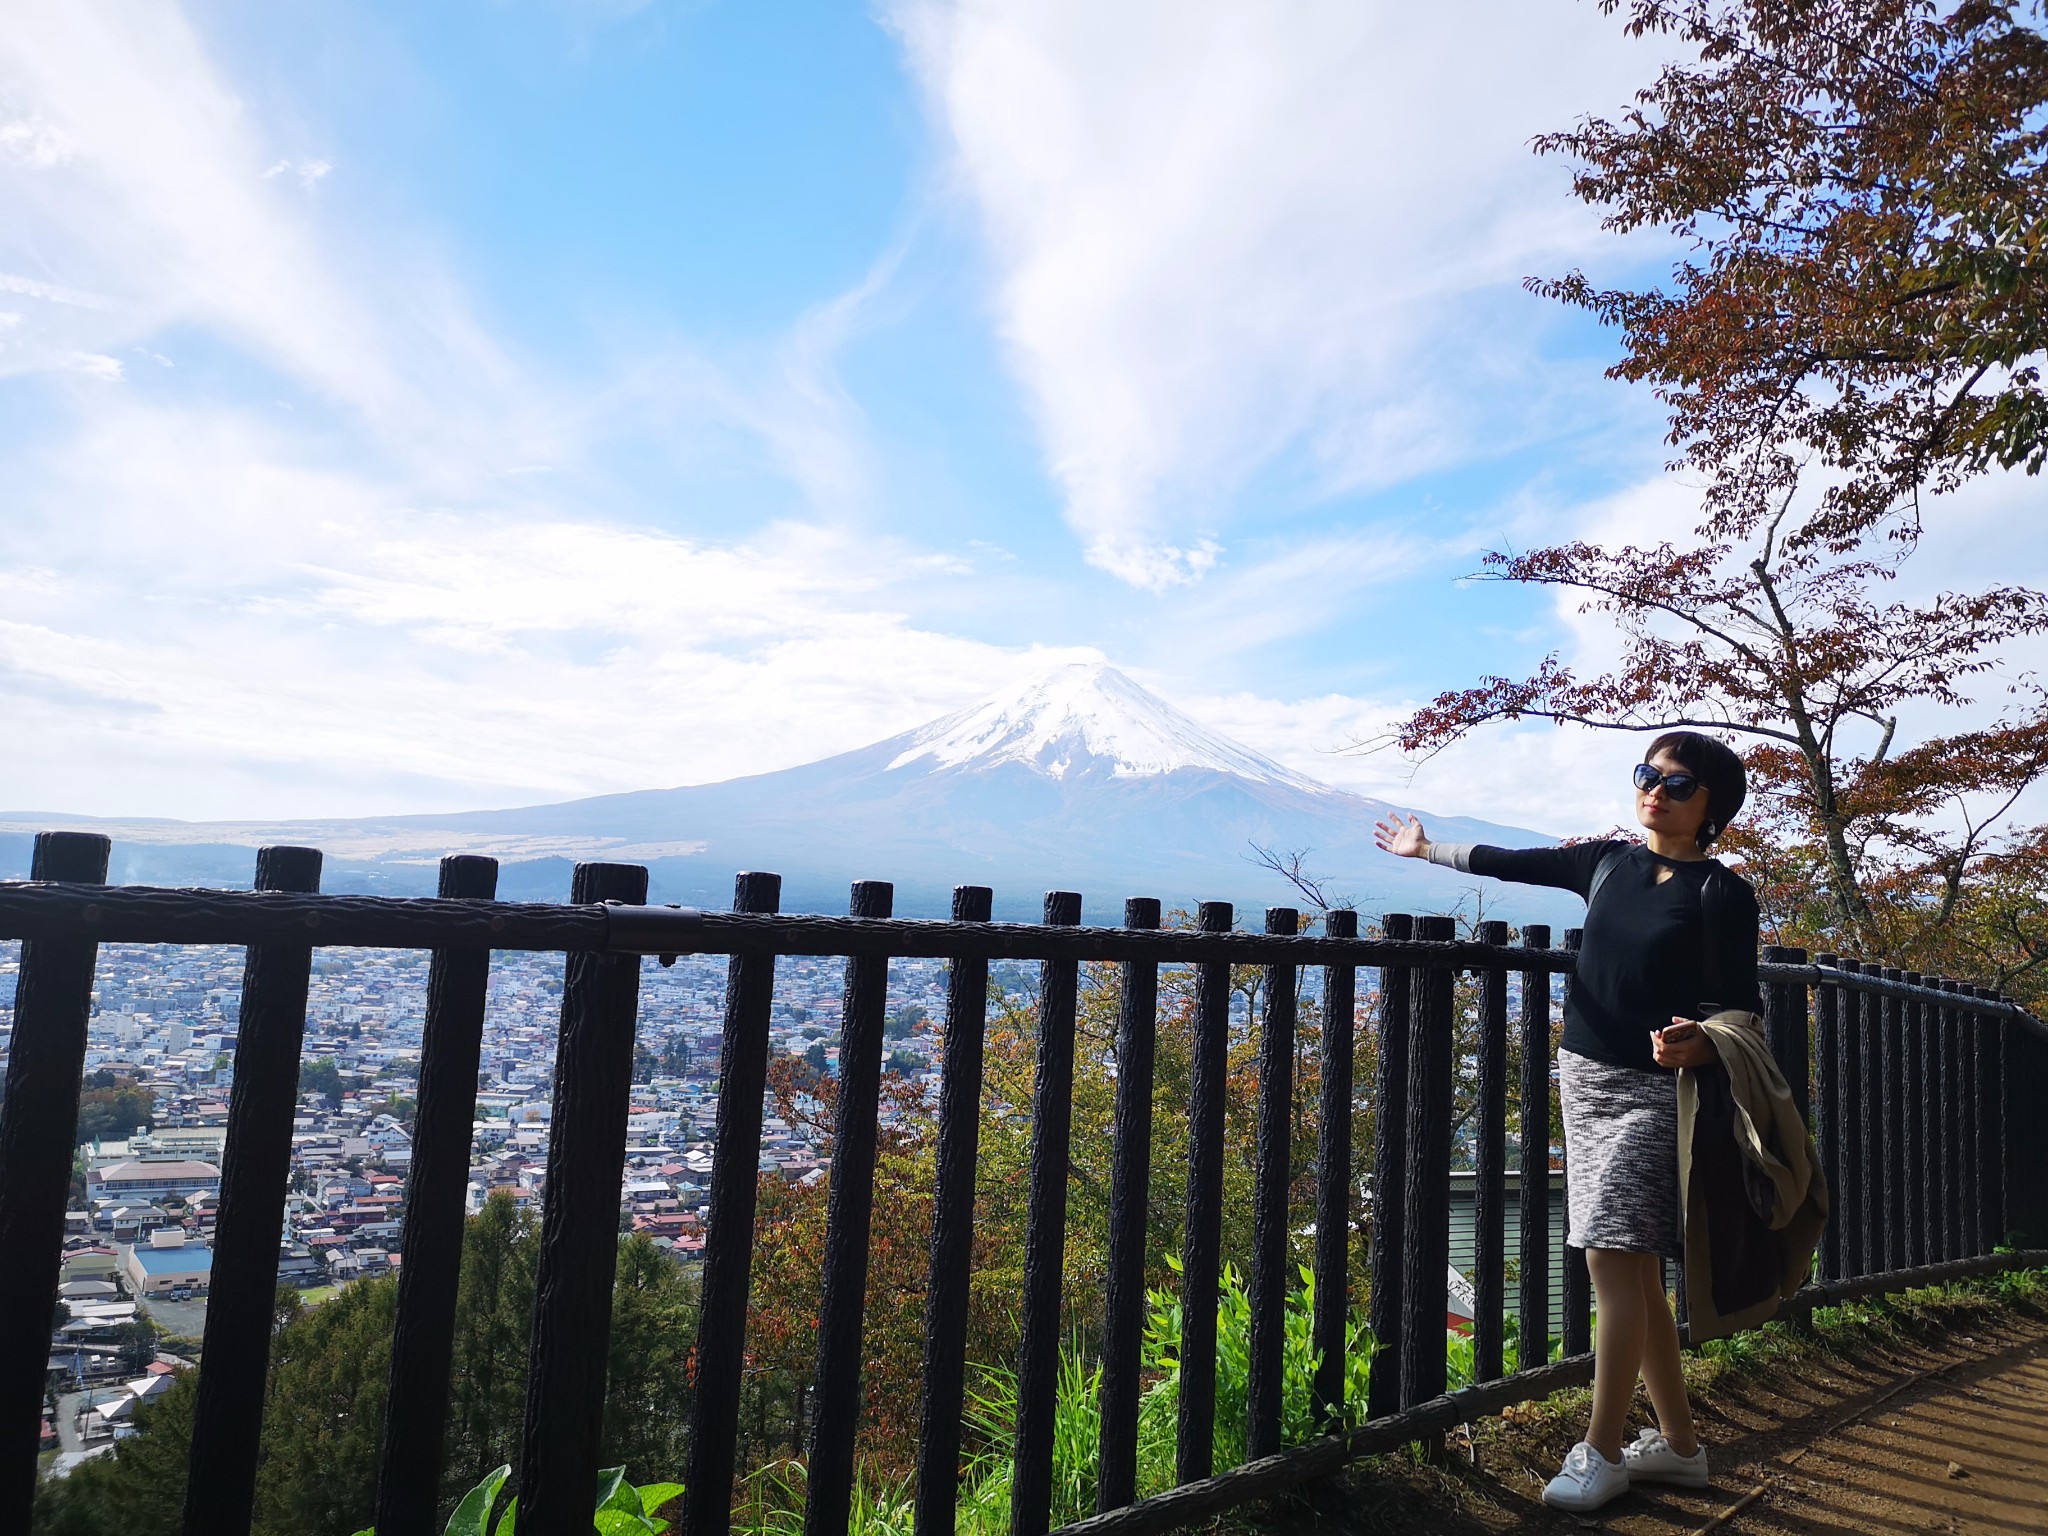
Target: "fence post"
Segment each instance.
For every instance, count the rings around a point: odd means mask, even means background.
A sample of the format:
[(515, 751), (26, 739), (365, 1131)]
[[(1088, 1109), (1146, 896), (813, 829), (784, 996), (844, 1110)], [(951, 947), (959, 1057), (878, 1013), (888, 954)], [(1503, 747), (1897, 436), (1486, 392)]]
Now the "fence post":
[(2008, 1238), (2016, 1247), (2037, 1249), (2048, 1245), (2048, 1194), (2036, 1172), (2048, 1166), (2048, 1131), (2040, 1114), (2027, 1112), (2026, 1105), (2038, 1106), (2048, 1099), (2048, 1040), (2033, 1026), (2013, 1019), (2007, 1026), (2008, 1065), (2011, 1069), (2007, 1093), (2006, 1188), (2008, 1193)]
[[(1563, 1257), (1563, 1316), (1562, 1320), (1563, 1352), (1568, 1357), (1590, 1352), (1592, 1345), (1591, 1309), (1592, 1291), (1585, 1248), (1567, 1244)], [(1583, 929), (1567, 929), (1562, 947), (1576, 955), (1583, 937)], [(1680, 1295), (1683, 1300), (1683, 1269), (1680, 1273)], [(1567, 1145), (1566, 1156), (1569, 1165), (1570, 1149)]]
[(1995, 989), (1980, 987), (1975, 992), (1989, 1005), (1982, 1021), (1985, 1055), (1984, 1068), (1980, 1079), (1982, 1096), (1980, 1111), (1982, 1172), (1980, 1176), (1985, 1226), (1982, 1251), (1988, 1253), (2005, 1244), (2010, 1230), (2004, 1155), (2011, 1060), (2007, 1047), (2007, 1024), (1997, 1011), (2003, 1000)]
[[(1145, 1317), (1145, 1258), (1150, 1194), (1152, 1117), (1156, 1040), (1158, 964), (1150, 961), (1129, 961), (1122, 966), (1117, 1037), (1108, 1261), (1098, 1447), (1097, 1512), (1120, 1508), (1135, 1501), (1141, 1355)], [(1151, 932), (1159, 928), (1162, 908), (1155, 898), (1131, 898), (1125, 902), (1124, 928)]]
[[(0, 1109), (0, 1265), (0, 1459), (0, 1530), (28, 1531), (34, 1500), (52, 1321), (60, 1279), (65, 1214), (73, 1160), (97, 943), (91, 938), (25, 939), (21, 946), (4, 1104)], [(48, 831), (35, 836), (30, 879), (96, 885), (106, 883), (111, 843), (103, 835)]]
[[(1946, 1258), (1947, 1214), (1941, 1198), (1941, 1171), (1944, 1149), (1944, 1120), (1946, 1112), (1944, 1064), (1945, 1030), (1943, 1004), (1930, 1000), (1919, 1004), (1919, 1013), (1924, 1081), (1922, 1118), (1925, 1138), (1924, 1171), (1928, 1179), (1925, 1210), (1925, 1243), (1928, 1263), (1940, 1262)], [(1939, 976), (1927, 975), (1922, 983), (1929, 991), (1939, 991)]]
[[(1352, 1179), (1352, 1123), (1354, 1099), (1356, 967), (1349, 963), (1331, 962), (1324, 972), (1318, 1137), (1314, 1339), (1319, 1355), (1312, 1400), (1315, 1419), (1326, 1430), (1344, 1418), (1347, 1371), (1346, 1347), (1350, 1305), (1348, 1257), (1353, 1214)], [(1356, 939), (1358, 924), (1357, 912), (1338, 908), (1325, 914), (1325, 934), (1334, 939)]]
[[(806, 1536), (845, 1536), (851, 1512), (855, 1442), (860, 1420), (864, 1314), (869, 1263), (889, 961), (882, 955), (849, 956), (845, 965), (839, 1073), (830, 1181), (804, 1521)], [(854, 919), (885, 919), (893, 914), (893, 884), (860, 880), (852, 885), (848, 915)]]
[[(1197, 967), (1189, 1111), (1189, 1146), (1182, 1276), (1182, 1361), (1176, 1432), (1176, 1479), (1184, 1484), (1212, 1475), (1216, 1376), (1216, 1343), (1219, 1288), (1230, 982), (1228, 961), (1200, 963)], [(1204, 934), (1229, 932), (1234, 921), (1231, 903), (1203, 901), (1198, 908), (1197, 927)]]
[[(774, 958), (768, 955), (735, 955), (728, 963), (708, 1226), (700, 1290), (699, 1328), (683, 1516), (683, 1536), (726, 1536), (730, 1523), (759, 1169), (759, 1154), (773, 993)], [(779, 909), (781, 877), (771, 872), (743, 872), (736, 876), (734, 911), (771, 914)]]
[[(1409, 1020), (1414, 972), (1407, 965), (1384, 965), (1380, 972), (1380, 1001), (1374, 1089), (1375, 1128), (1369, 1268), (1369, 1319), (1375, 1350), (1368, 1380), (1368, 1418), (1377, 1419), (1400, 1411), (1404, 1400), (1401, 1385), (1402, 1289), (1404, 1248), (1409, 1077)], [(1384, 937), (1403, 943), (1414, 937), (1414, 917), (1397, 913), (1383, 917)]]
[[(1885, 1268), (1884, 1230), (1885, 1192), (1883, 1036), (1881, 1009), (1877, 994), (1858, 988), (1848, 994), (1854, 999), (1857, 1036), (1858, 1163), (1850, 1174), (1857, 1182), (1857, 1228), (1859, 1240), (1858, 1274), (1873, 1274)], [(1844, 961), (1844, 970), (1866, 976), (1877, 969), (1858, 962)]]
[[(1247, 1452), (1253, 1461), (1280, 1449), (1288, 1264), (1287, 1257), (1296, 993), (1296, 974), (1293, 965), (1271, 964), (1264, 967), (1264, 1013), (1259, 1036), (1259, 1084), (1247, 1400)], [(1266, 911), (1265, 930), (1271, 936), (1293, 936), (1300, 920), (1296, 909), (1277, 907)]]
[[(932, 1234), (930, 1241), (914, 1524), (918, 1536), (954, 1536), (956, 1514), (977, 1159), (989, 963), (985, 955), (955, 958), (949, 967)], [(963, 885), (953, 889), (952, 918), (957, 923), (987, 923), (992, 913), (992, 891), (987, 887)]]
[[(1454, 971), (1445, 963), (1434, 963), (1421, 970), (1410, 1017), (1409, 1046), (1408, 1143), (1401, 1383), (1404, 1409), (1446, 1391), (1445, 1304), (1447, 1300), (1449, 1175), (1453, 1086)], [(1453, 918), (1427, 915), (1419, 921), (1419, 937), (1426, 942), (1449, 943), (1457, 936)]]
[[(1918, 1004), (1912, 997), (1902, 996), (1897, 1005), (1900, 1043), (1902, 1111), (1899, 1139), (1902, 1144), (1904, 1267), (1916, 1267), (1926, 1262), (1922, 1242), (1927, 1201), (1924, 1153), (1924, 1130)], [(1901, 970), (1899, 979), (1908, 986), (1918, 986), (1921, 973)]]
[[(641, 957), (584, 951), (566, 956), (528, 1368), (519, 1472), (519, 1528), (530, 1536), (579, 1536), (591, 1520), (591, 1501), (599, 1466), (619, 1219), (619, 1185), (626, 1147)], [(645, 904), (649, 877), (644, 865), (591, 862), (574, 866), (571, 902)]]
[[(1921, 998), (1910, 999), (1907, 1020), (1908, 1039), (1913, 1067), (1909, 1091), (1916, 1099), (1911, 1169), (1915, 1211), (1913, 1261), (1916, 1266), (1938, 1262), (1940, 1255), (1937, 1170), (1940, 1138), (1939, 1118), (1941, 1110), (1938, 1048), (1939, 1026), (1933, 1009)], [(1931, 986), (1933, 978), (1908, 971), (1908, 982), (1916, 986)]]
[[(1507, 973), (1504, 964), (1490, 963), (1481, 970), (1477, 1078), (1474, 1264), (1475, 1268), (1474, 1383), (1492, 1380), (1504, 1374), (1505, 1150), (1507, 1088)], [(1498, 921), (1483, 921), (1476, 932), (1480, 942), (1503, 950), (1508, 942), (1508, 924)]]
[(1882, 996), (1883, 1039), (1885, 1184), (1883, 1266), (1895, 1270), (1909, 1266), (1908, 1144), (1907, 1085), (1908, 1058), (1904, 1035), (1903, 1002), (1895, 988), (1904, 981), (1904, 971), (1888, 966), (1880, 974), (1886, 986)]
[[(1518, 1368), (1525, 1370), (1548, 1361), (1550, 1290), (1550, 1010), (1551, 972), (1531, 969), (1521, 972), (1520, 1175), (1520, 1272)], [(1547, 925), (1532, 924), (1523, 927), (1523, 947), (1532, 950), (1549, 949), (1551, 933)]]
[[(430, 962), (412, 1155), (407, 1181), (401, 1265), (386, 1396), (375, 1527), (384, 1536), (434, 1536), (464, 1230), (464, 1212), (491, 952), (478, 949), (436, 949)], [(490, 900), (495, 895), (499, 864), (489, 857), (458, 855), (441, 860), (437, 895), (444, 899)]]
[(1961, 1028), (1960, 1086), (1962, 1099), (1961, 1134), (1961, 1168), (1963, 1191), (1965, 1257), (1975, 1257), (1985, 1252), (1984, 1231), (1980, 1111), (1983, 1097), (1982, 1082), (1984, 1055), (1980, 1018), (1975, 1004), (1977, 988), (1967, 983), (1958, 983), (1957, 990), (1961, 1003), (1957, 1011)]
[(2009, 995), (2001, 991), (1996, 995), (2008, 1014), (1999, 1023), (2003, 1069), (2001, 1076), (2001, 1154), (2000, 1179), (2003, 1195), (2002, 1204), (2001, 1245), (2009, 1247), (2027, 1247), (2022, 1235), (2029, 1225), (2023, 1214), (2028, 1203), (2020, 1176), (2032, 1166), (2023, 1151), (2034, 1140), (2025, 1119), (2026, 1107), (2039, 1086), (2031, 1069), (2033, 1040), (2010, 1012), (2017, 1006)]
[[(1843, 1278), (1842, 1218), (1844, 1191), (1842, 1186), (1841, 1035), (1839, 1013), (1840, 989), (1823, 976), (1814, 989), (1814, 1094), (1812, 1122), (1823, 1175), (1828, 1187), (1831, 1211), (1821, 1237), (1821, 1274), (1828, 1280)], [(1814, 955), (1814, 962), (1823, 972), (1839, 963), (1832, 952)]]
[(1939, 977), (1932, 983), (1947, 997), (1936, 1011), (1939, 1057), (1940, 1096), (1939, 1143), (1937, 1158), (1940, 1199), (1940, 1256), (1944, 1261), (1962, 1258), (1966, 1253), (1964, 1199), (1962, 1178), (1963, 1112), (1962, 1028), (1954, 997), (1959, 984), (1951, 978)]
[[(1017, 1378), (1018, 1408), (1012, 1479), (1010, 1536), (1044, 1536), (1050, 1525), (1067, 1184), (1069, 1171), (1078, 963), (1070, 958), (1042, 961), (1029, 1173), (1029, 1207), (1024, 1261), (1022, 1330)], [(1082, 898), (1077, 892), (1048, 892), (1043, 913), (1047, 925), (1076, 926), (1081, 920)]]
[[(284, 1204), (289, 1183), (290, 1145), (310, 980), (311, 946), (264, 945), (247, 949), (202, 1359), (195, 1401), (184, 1516), (186, 1532), (242, 1536), (252, 1519)], [(255, 885), (258, 890), (317, 892), (322, 859), (315, 849), (279, 846), (259, 849)]]
[[(1807, 985), (1803, 980), (1775, 980), (1765, 990), (1766, 1032), (1772, 1054), (1787, 1082), (1803, 1121), (1811, 1122), (1811, 1074)], [(1801, 948), (1772, 945), (1762, 950), (1765, 963), (1794, 966), (1807, 964), (1807, 952)]]

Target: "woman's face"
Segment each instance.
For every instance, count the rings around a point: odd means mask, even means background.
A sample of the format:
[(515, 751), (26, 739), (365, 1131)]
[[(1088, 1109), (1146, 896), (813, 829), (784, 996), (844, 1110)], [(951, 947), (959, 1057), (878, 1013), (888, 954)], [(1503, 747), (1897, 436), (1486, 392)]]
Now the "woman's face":
[[(1654, 832), (1688, 843), (1695, 842), (1698, 829), (1707, 817), (1709, 792), (1703, 784), (1684, 802), (1672, 801), (1662, 784), (1649, 791), (1636, 790), (1636, 814), (1641, 825)], [(1649, 763), (1663, 774), (1690, 773), (1668, 749), (1648, 759)]]

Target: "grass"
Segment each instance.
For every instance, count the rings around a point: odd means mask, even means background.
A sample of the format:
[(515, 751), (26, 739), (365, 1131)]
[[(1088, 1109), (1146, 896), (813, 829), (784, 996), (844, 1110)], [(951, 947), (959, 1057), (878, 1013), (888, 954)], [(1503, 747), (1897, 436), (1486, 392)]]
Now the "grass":
[(1907, 1342), (2003, 1309), (2036, 1312), (2048, 1311), (2048, 1270), (2020, 1270), (1814, 1309), (1809, 1327), (1796, 1323), (1775, 1323), (1725, 1339), (1705, 1342), (1692, 1351), (1687, 1362), (1688, 1389), (1704, 1393), (1729, 1376), (1741, 1377), (1779, 1369), (1819, 1356), (1841, 1355), (1871, 1342)]

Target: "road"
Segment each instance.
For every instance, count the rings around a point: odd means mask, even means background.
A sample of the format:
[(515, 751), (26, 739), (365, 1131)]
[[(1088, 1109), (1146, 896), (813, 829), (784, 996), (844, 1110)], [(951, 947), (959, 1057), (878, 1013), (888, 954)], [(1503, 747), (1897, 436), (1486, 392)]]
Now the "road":
[[(93, 1387), (83, 1392), (68, 1392), (59, 1395), (57, 1424), (61, 1451), (74, 1452), (89, 1448), (78, 1432), (75, 1422), (79, 1408), (111, 1401), (122, 1394), (122, 1389), (117, 1385)], [(103, 1437), (90, 1443), (95, 1446), (108, 1443)]]

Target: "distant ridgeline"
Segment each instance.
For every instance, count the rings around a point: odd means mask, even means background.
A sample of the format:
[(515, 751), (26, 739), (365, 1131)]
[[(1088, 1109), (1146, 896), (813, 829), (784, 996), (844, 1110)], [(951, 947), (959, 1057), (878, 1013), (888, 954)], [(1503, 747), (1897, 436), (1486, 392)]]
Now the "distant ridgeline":
[[(1253, 847), (1307, 851), (1306, 865), (1333, 899), (1352, 901), (1369, 920), (1385, 911), (1472, 911), (1476, 879), (1415, 861), (1393, 860), (1374, 848), (1371, 826), (1395, 807), (1311, 779), (1212, 731), (1104, 664), (1068, 665), (998, 693), (964, 711), (870, 746), (790, 769), (707, 785), (617, 794), (507, 810), (369, 819), (258, 824), (104, 820), (31, 812), (0, 814), (0, 878), (25, 878), (33, 831), (65, 825), (113, 836), (116, 884), (247, 886), (257, 845), (294, 842), (324, 849), (326, 891), (431, 895), (437, 859), (450, 852), (488, 853), (501, 859), (500, 896), (515, 900), (562, 900), (576, 859), (615, 859), (649, 866), (653, 900), (723, 908), (737, 870), (770, 869), (784, 875), (784, 911), (843, 911), (852, 879), (893, 880), (899, 916), (943, 917), (955, 883), (993, 886), (997, 919), (1036, 920), (1046, 889), (1080, 889), (1087, 923), (1118, 923), (1126, 896), (1157, 896), (1170, 911), (1206, 900), (1234, 901), (1243, 915), (1300, 900), (1285, 880), (1254, 862)], [(1565, 895), (1497, 885), (1486, 892), (1489, 917), (1576, 925), (1581, 906)], [(1430, 815), (1431, 834), (1452, 841), (1528, 846), (1556, 841), (1525, 829)]]

